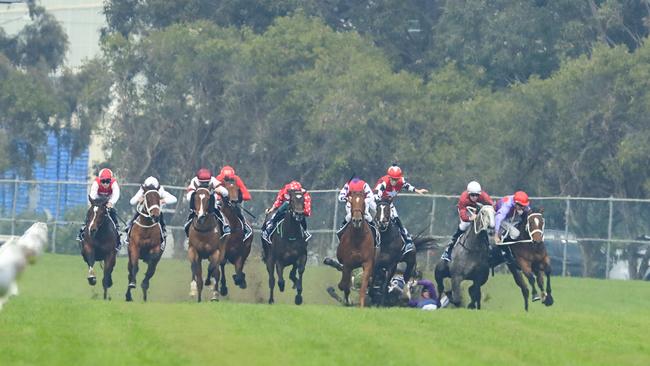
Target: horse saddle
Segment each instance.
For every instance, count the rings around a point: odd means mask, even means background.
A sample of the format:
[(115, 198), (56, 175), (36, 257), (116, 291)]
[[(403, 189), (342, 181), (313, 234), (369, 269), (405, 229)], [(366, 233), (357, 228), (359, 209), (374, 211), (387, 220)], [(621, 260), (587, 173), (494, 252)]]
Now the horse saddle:
[[(380, 246), (381, 237), (379, 229), (375, 224), (370, 224), (369, 222), (369, 224), (375, 245), (375, 248), (379, 248)], [(350, 224), (350, 222), (346, 222), (336, 233), (337, 236), (339, 240), (340, 241), (345, 228)]]

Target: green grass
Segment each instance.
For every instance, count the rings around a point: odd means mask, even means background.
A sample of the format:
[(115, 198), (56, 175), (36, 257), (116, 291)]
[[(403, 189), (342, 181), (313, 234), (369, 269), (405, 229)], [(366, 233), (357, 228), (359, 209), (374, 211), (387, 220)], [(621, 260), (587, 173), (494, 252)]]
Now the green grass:
[[(509, 276), (492, 277), (484, 288), (484, 310), (447, 309), (431, 312), (408, 309), (361, 309), (338, 306), (324, 291), (325, 287), (338, 281), (339, 274), (331, 268), (309, 267), (305, 274), (305, 304), (299, 307), (292, 304), (295, 291), (276, 292), (276, 305), (257, 304), (265, 301), (268, 295), (266, 275), (258, 258), (252, 258), (247, 267), (248, 290), (241, 290), (230, 285), (230, 296), (217, 303), (195, 303), (188, 297), (189, 263), (163, 259), (151, 284), (149, 303), (143, 304), (138, 286), (135, 303), (123, 302), (126, 285), (126, 261), (119, 257), (110, 302), (97, 299), (85, 280), (85, 265), (80, 257), (45, 254), (20, 280), (21, 295), (11, 300), (0, 314), (0, 365), (332, 365), (475, 365), (646, 365), (650, 364), (650, 345), (647, 338), (650, 325), (650, 283), (553, 278), (555, 305), (549, 308), (535, 302), (528, 313), (524, 313), (520, 294)], [(141, 265), (139, 281), (145, 271)]]

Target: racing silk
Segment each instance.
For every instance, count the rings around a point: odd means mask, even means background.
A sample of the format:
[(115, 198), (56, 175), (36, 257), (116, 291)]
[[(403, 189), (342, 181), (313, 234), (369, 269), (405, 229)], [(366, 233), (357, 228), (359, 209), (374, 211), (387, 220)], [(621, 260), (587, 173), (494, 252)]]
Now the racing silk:
[[(226, 188), (221, 185), (221, 181), (214, 177), (211, 177), (208, 186), (205, 188), (210, 188), (214, 189), (215, 193), (223, 197), (228, 197), (228, 192)], [(199, 188), (202, 187), (202, 183), (199, 181), (198, 177), (195, 176), (191, 181), (187, 188), (186, 199), (190, 202), (192, 194)]]
[(422, 308), (426, 305), (432, 304), (439, 308), (441, 304), (440, 303), (437, 292), (431, 280), (422, 279), (417, 281), (417, 285), (423, 287), (423, 292), (426, 290), (429, 294), (430, 298), (426, 298), (412, 299), (409, 302), (409, 306), (412, 307)]
[(406, 181), (404, 177), (398, 178), (396, 185), (391, 185), (390, 178), (387, 174), (379, 179), (375, 188), (375, 191), (377, 191), (377, 198), (386, 200), (390, 199), (392, 200), (400, 191), (405, 190), (410, 192), (414, 192), (416, 188), (412, 185)]
[[(234, 175), (232, 176), (241, 193), (241, 196), (243, 201), (247, 201), (251, 200), (251, 196), (244, 183), (238, 175)], [(220, 182), (224, 181), (224, 177), (225, 178), (223, 174), (220, 174), (216, 176), (216, 180)]]
[[(470, 200), (468, 191), (464, 191), (461, 195), (458, 202), (457, 206), (459, 214), (461, 221), (466, 222), (470, 222), (467, 208), (472, 207), (478, 210), (478, 205)], [(476, 203), (480, 203), (484, 205), (494, 205), (494, 203), (490, 196), (484, 191), (482, 191)]]
[[(177, 202), (177, 198), (168, 192), (161, 186), (158, 190), (161, 200), (164, 200), (164, 204), (173, 204)], [(137, 205), (139, 201), (143, 198), (144, 194), (142, 187), (140, 187), (140, 188), (136, 193), (130, 200), (130, 204), (133, 205)]]
[(107, 188), (104, 188), (100, 183), (100, 179), (96, 178), (91, 185), (89, 195), (90, 199), (96, 199), (101, 196), (104, 197), (109, 197), (108, 201), (114, 206), (118, 200), (120, 196), (120, 188), (115, 179), (111, 179), (111, 182)]
[[(346, 183), (339, 193), (338, 200), (342, 202), (347, 202), (347, 198), (348, 198), (350, 194), (350, 190), (349, 183)], [(368, 206), (367, 204), (369, 200), (373, 200), (374, 202), (374, 195), (370, 187), (367, 183), (364, 182), (363, 187), (363, 191), (365, 194), (366, 200), (365, 198), (366, 204), (366, 206)]]
[[(290, 198), (288, 191), (290, 190), (290, 184), (286, 184), (277, 194), (276, 199), (272, 206), (275, 210), (276, 209), (281, 206), (284, 202), (288, 202)], [(304, 197), (304, 212), (305, 216), (310, 216), (311, 212), (311, 197), (309, 193), (302, 187), (301, 191)]]
[[(509, 195), (502, 198), (498, 201), (496, 205), (495, 228), (499, 229), (503, 221), (507, 219), (512, 219), (517, 217), (516, 208), (516, 204), (514, 200), (514, 195)], [(522, 215), (519, 219), (526, 216), (531, 210), (529, 206), (526, 206)]]

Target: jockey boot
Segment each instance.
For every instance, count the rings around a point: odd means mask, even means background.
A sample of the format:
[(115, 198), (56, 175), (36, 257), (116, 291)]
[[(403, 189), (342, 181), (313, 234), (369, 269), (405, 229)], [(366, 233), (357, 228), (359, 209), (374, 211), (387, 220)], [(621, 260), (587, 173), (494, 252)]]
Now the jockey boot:
[(312, 236), (307, 229), (307, 223), (305, 218), (303, 217), (301, 224), (303, 230), (303, 234), (305, 238), (305, 242), (307, 242)]
[(453, 235), (447, 245), (447, 247), (443, 253), (440, 259), (450, 262), (451, 260), (451, 254), (454, 246), (459, 237), (461, 236), (464, 231), (459, 228), (458, 227), (456, 231)]
[(184, 230), (186, 234), (187, 237), (189, 237), (189, 229), (192, 221), (196, 214), (194, 211), (191, 211), (184, 225)]
[(231, 232), (230, 226), (225, 219), (221, 211), (217, 209), (215, 212), (216, 215), (218, 219), (222, 224), (222, 236), (224, 236), (230, 234)]
[(414, 244), (411, 236), (405, 228), (402, 223), (398, 216), (393, 219), (398, 226), (400, 230), (400, 233), (404, 241), (403, 255), (415, 249), (415, 245)]

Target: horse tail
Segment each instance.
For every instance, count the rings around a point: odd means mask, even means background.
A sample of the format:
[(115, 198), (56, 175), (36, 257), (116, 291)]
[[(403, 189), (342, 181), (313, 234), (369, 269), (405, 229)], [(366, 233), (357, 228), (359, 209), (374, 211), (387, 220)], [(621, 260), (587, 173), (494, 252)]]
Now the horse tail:
[(423, 232), (420, 232), (413, 237), (413, 242), (416, 248), (416, 251), (422, 251), (437, 248), (441, 248), (437, 238), (432, 237), (423, 235)]

